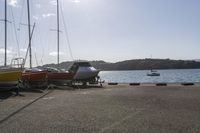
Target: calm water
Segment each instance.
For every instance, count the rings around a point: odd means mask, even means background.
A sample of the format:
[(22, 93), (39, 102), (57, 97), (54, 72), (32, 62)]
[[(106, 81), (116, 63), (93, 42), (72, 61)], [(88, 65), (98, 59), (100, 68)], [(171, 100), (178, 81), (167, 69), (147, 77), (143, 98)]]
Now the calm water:
[(107, 82), (111, 82), (128, 83), (134, 82), (147, 83), (155, 83), (164, 82), (171, 83), (190, 82), (200, 82), (200, 69), (182, 69), (180, 70), (158, 70), (158, 71), (161, 75), (162, 76), (154, 77), (146, 76), (149, 71), (147, 70), (143, 70), (125, 71), (104, 71), (100, 72), (100, 77)]

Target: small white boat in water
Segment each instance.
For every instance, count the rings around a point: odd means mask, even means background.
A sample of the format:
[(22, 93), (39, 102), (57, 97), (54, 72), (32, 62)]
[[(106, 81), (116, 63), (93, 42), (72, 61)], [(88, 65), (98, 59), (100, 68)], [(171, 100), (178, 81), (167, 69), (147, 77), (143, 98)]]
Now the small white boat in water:
[(148, 74), (147, 72), (147, 76), (160, 76), (160, 72), (159, 74), (156, 70), (151, 70)]

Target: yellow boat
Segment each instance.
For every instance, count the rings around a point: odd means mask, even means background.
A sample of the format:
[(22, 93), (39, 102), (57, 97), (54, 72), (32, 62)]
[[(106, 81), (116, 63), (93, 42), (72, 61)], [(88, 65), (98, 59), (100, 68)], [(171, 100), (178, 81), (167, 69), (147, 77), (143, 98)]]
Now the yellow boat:
[(12, 59), (11, 63), (12, 64), (8, 66), (7, 63), (7, 20), (8, 22), (7, 15), (7, 0), (5, 0), (5, 20), (4, 18), (5, 26), (5, 56), (4, 67), (0, 67), (0, 88), (8, 88), (17, 87), (18, 89), (19, 81), (21, 80), (23, 67), (24, 67), (24, 59), (22, 58), (18, 58)]
[(14, 60), (13, 58), (11, 65), (7, 67), (0, 68), (0, 88), (2, 87), (17, 86), (22, 77), (23, 66), (24, 62), (23, 58), (15, 58)]
[(15, 85), (16, 84), (17, 85), (19, 81), (20, 80), (22, 75), (22, 71), (20, 70), (15, 70), (9, 69), (11, 70), (4, 70), (2, 71), (1, 69), (0, 74), (0, 85), (2, 84), (6, 84), (4, 85), (9, 84)]

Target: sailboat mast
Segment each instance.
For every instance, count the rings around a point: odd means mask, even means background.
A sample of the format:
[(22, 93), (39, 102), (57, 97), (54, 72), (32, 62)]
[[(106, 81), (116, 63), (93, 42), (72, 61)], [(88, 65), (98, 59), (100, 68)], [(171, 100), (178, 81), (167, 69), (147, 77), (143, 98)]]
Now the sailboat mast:
[(60, 51), (59, 49), (60, 45), (59, 47), (60, 43), (60, 31), (59, 18), (59, 0), (57, 0), (57, 46), (58, 54), (57, 59), (58, 63), (57, 63), (59, 69), (60, 64), (59, 63), (60, 63), (59, 60), (60, 60), (59, 57), (60, 54), (59, 53)]
[(5, 57), (4, 66), (7, 66), (7, 0), (5, 0)]
[(28, 27), (29, 41), (29, 50), (30, 64), (30, 68), (32, 68), (32, 55), (31, 42), (31, 31), (30, 18), (30, 13), (29, 0), (27, 0), (27, 4), (28, 16)]

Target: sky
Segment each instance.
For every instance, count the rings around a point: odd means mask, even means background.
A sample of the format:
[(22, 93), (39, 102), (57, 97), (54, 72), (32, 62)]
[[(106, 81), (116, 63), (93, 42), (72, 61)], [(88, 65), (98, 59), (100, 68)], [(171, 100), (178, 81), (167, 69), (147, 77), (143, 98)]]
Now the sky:
[[(61, 61), (69, 61), (81, 59), (86, 60), (103, 60), (109, 62), (115, 62), (125, 60), (134, 59), (155, 58), (159, 58), (182, 59), (186, 60), (193, 59), (200, 59), (200, 53), (199, 55), (200, 45), (200, 0), (60, 0), (60, 52)], [(34, 66), (50, 63), (57, 63), (57, 34), (55, 31), (57, 23), (56, 22), (56, 0), (30, 0), (31, 24), (36, 23), (32, 41), (33, 57)], [(14, 57), (20, 56), (24, 57), (28, 44), (27, 11), (26, 0), (7, 0), (8, 2), (8, 58), (8, 63)], [(0, 21), (0, 65), (3, 65), (4, 61), (4, 22)], [(5, 19), (4, 18), (4, 4), (5, 0), (0, 0), (0, 20)], [(67, 39), (66, 31), (67, 31), (72, 53), (71, 57), (69, 45)]]

